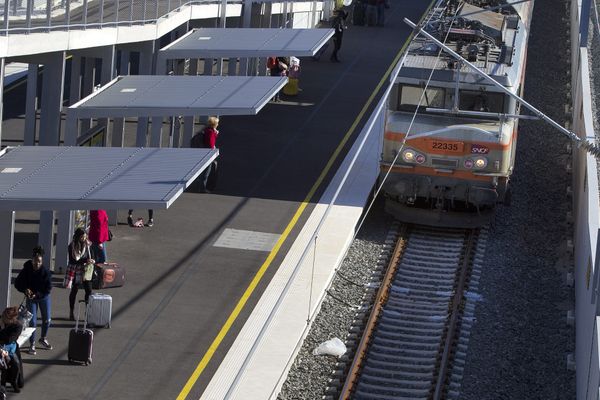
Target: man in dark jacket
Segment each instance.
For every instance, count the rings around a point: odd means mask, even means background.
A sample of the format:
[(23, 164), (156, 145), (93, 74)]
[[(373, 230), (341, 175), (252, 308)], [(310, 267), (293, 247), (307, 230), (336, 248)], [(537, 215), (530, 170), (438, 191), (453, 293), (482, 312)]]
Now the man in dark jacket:
[(334, 48), (330, 58), (332, 62), (340, 62), (337, 55), (341, 47), (342, 43), (343, 34), (345, 27), (345, 21), (347, 14), (344, 10), (340, 9), (335, 11), (335, 16), (332, 22), (332, 27), (335, 31), (333, 36)]
[[(45, 349), (51, 350), (52, 348), (47, 339), (47, 333), (50, 325), (51, 317), (51, 302), (50, 293), (52, 288), (51, 273), (42, 263), (44, 252), (41, 246), (33, 248), (32, 259), (26, 262), (15, 280), (15, 288), (26, 295), (26, 304), (27, 308), (32, 314), (32, 318), (30, 322), (30, 326), (35, 328), (37, 325), (37, 309), (39, 308), (42, 318), (42, 322), (41, 337), (38, 343)], [(30, 345), (29, 354), (36, 355), (35, 340), (35, 331), (30, 338)]]

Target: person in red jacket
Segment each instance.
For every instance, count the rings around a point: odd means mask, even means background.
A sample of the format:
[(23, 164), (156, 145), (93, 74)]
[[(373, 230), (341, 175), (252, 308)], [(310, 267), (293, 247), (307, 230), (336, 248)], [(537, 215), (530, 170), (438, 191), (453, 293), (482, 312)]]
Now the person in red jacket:
[(106, 243), (109, 239), (108, 216), (105, 210), (91, 210), (89, 215), (90, 219), (88, 238), (92, 243), (91, 249), (92, 251), (92, 256), (96, 261), (98, 263), (105, 263), (107, 258), (106, 247)]
[[(215, 116), (212, 116), (208, 118), (206, 126), (202, 131), (194, 136), (191, 141), (191, 148), (206, 148), (213, 149), (216, 147), (216, 143), (219, 133), (217, 129), (219, 122), (219, 118)], [(200, 191), (206, 193), (210, 193), (210, 190), (213, 190), (216, 183), (217, 161), (215, 160), (204, 170), (199, 178), (200, 187)], [(211, 182), (209, 182), (209, 177), (211, 177)]]

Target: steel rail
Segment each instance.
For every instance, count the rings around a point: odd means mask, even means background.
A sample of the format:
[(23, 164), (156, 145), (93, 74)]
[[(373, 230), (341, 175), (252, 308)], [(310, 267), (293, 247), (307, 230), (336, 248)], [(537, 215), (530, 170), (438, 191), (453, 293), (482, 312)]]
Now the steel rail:
[(349, 400), (352, 395), (366, 357), (372, 333), (376, 328), (380, 315), (387, 300), (390, 288), (406, 246), (406, 240), (409, 230), (406, 226), (403, 226), (388, 265), (384, 276), (373, 303), (373, 307), (360, 342), (356, 350), (355, 354), (348, 376), (339, 396), (339, 400)]
[(441, 400), (444, 396), (444, 390), (446, 387), (446, 376), (452, 357), (451, 351), (454, 347), (455, 340), (459, 333), (458, 324), (459, 319), (462, 314), (461, 310), (464, 299), (464, 292), (468, 286), (467, 281), (470, 276), (470, 272), (478, 231), (475, 229), (468, 231), (468, 236), (466, 241), (465, 250), (462, 261), (462, 267), (459, 272), (455, 295), (452, 302), (451, 314), (445, 337), (445, 341), (439, 368), (436, 380), (436, 384), (433, 396), (433, 400)]
[[(390, 333), (380, 333), (380, 321), (384, 318), (386, 308), (390, 307), (389, 301), (393, 288), (400, 282), (401, 290), (412, 291), (426, 290), (421, 287), (414, 287), (409, 283), (404, 281), (416, 254), (423, 251), (423, 243), (435, 244), (438, 233), (432, 232), (431, 241), (424, 240), (422, 236), (429, 229), (416, 225), (411, 225), (409, 229), (405, 227), (401, 232), (374, 300), (368, 320), (364, 325), (363, 332), (350, 366), (347, 370), (346, 378), (337, 398), (341, 400), (348, 400), (361, 391), (362, 380), (365, 375), (367, 380), (374, 379), (372, 372), (365, 372), (364, 368), (369, 367), (371, 347), (382, 343), (376, 343)], [(440, 400), (447, 396), (449, 372), (455, 359), (454, 349), (459, 337), (462, 333), (462, 317), (466, 299), (465, 292), (469, 287), (473, 266), (473, 261), (478, 248), (480, 230), (476, 228), (456, 231), (462, 238), (462, 245), (453, 272), (448, 284), (452, 293), (448, 299), (443, 326), (441, 326), (437, 348), (437, 356), (432, 359), (429, 385), (430, 389), (426, 390), (425, 385), (420, 390), (431, 400)], [(456, 236), (447, 231), (448, 235), (439, 249), (450, 248), (445, 245), (456, 241)], [(409, 329), (410, 323), (406, 321), (409, 325), (395, 325), (399, 336), (405, 328)], [(404, 312), (397, 308), (397, 297), (390, 309), (394, 313)], [(397, 393), (401, 389), (392, 385), (389, 389)], [(408, 319), (415, 318), (408, 309)], [(408, 378), (398, 376), (399, 382)], [(411, 245), (413, 234), (416, 241)], [(382, 331), (391, 331), (389, 326)], [(388, 387), (382, 386), (381, 390), (385, 391)], [(410, 352), (410, 343), (406, 349)], [(427, 341), (428, 335), (422, 337)], [(372, 382), (366, 385), (377, 385)], [(431, 307), (437, 307), (432, 302)], [(371, 369), (378, 368), (371, 365)]]

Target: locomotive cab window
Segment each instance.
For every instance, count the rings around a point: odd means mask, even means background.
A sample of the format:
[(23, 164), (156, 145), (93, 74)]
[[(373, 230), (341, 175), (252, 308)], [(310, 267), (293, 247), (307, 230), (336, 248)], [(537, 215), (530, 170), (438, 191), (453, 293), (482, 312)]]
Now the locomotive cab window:
[(421, 111), (428, 107), (440, 108), (444, 108), (445, 89), (441, 88), (430, 87), (426, 89), (423, 95), (424, 87), (405, 85), (400, 88), (398, 96), (398, 105), (397, 109), (400, 111), (414, 111), (418, 106)]
[(498, 113), (504, 113), (504, 95), (501, 93), (474, 91), (461, 90), (460, 93), (459, 109), (467, 111), (476, 111)]

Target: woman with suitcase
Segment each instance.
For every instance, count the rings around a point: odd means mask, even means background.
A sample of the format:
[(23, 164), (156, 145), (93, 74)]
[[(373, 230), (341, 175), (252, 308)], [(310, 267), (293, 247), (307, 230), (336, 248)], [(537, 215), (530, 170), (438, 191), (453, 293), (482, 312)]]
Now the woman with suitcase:
[(73, 236), (73, 240), (69, 245), (68, 249), (69, 257), (69, 265), (67, 273), (74, 271), (73, 281), (70, 285), (71, 289), (69, 297), (70, 313), (70, 320), (74, 322), (74, 308), (79, 286), (80, 285), (85, 289), (85, 302), (87, 303), (92, 291), (92, 278), (91, 273), (88, 280), (86, 276), (87, 269), (91, 268), (92, 274), (95, 261), (92, 257), (90, 247), (91, 243), (87, 239), (87, 233), (81, 228), (77, 228)]

